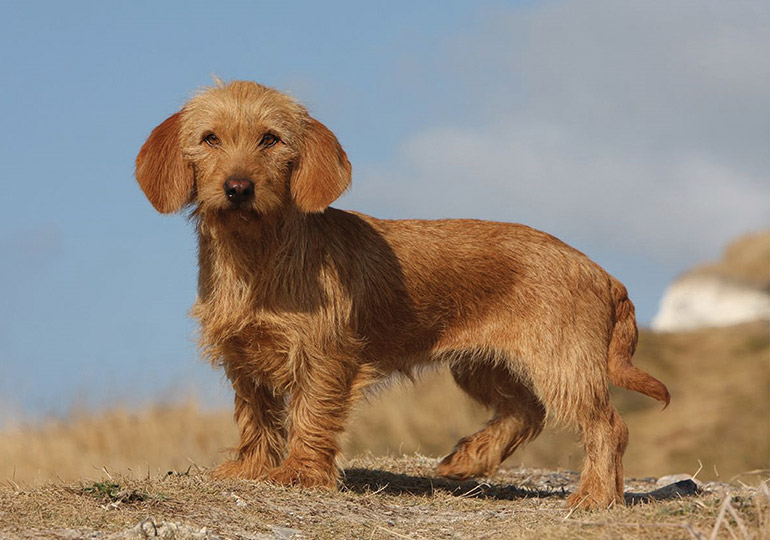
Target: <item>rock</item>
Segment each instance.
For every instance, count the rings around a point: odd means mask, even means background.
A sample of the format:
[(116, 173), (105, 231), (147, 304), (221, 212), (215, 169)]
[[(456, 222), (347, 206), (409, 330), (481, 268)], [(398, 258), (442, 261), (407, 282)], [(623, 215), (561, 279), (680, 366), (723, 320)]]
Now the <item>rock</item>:
[(684, 277), (676, 281), (668, 288), (661, 301), (659, 310), (651, 325), (655, 331), (683, 331), (716, 326), (727, 326), (757, 320), (770, 320), (770, 294), (764, 291), (751, 288), (743, 284), (731, 282), (718, 277), (696, 275)]
[(696, 482), (692, 479), (684, 479), (657, 489), (649, 493), (649, 497), (653, 500), (665, 500), (677, 497), (697, 495), (701, 491)]
[(134, 527), (128, 530), (116, 533), (107, 537), (107, 540), (146, 540), (152, 538), (157, 538), (165, 540), (224, 540), (223, 538), (214, 534), (206, 528), (197, 528), (185, 525), (169, 522), (156, 523), (153, 518), (149, 517), (139, 523)]
[(658, 312), (652, 321), (651, 327), (657, 331), (683, 331), (716, 326), (726, 326), (759, 320), (770, 321), (770, 233), (761, 233), (741, 238), (731, 244), (720, 261), (696, 268), (674, 281), (669, 287), (662, 298)]
[(696, 495), (702, 492), (699, 483), (688, 475), (670, 475), (660, 478), (655, 486), (662, 486), (652, 491), (640, 493), (627, 492), (625, 495), (626, 501), (630, 505), (655, 501), (661, 501)]
[(656, 481), (655, 486), (656, 488), (660, 488), (683, 481), (688, 480), (693, 481), (698, 487), (702, 487), (703, 484), (698, 480), (694, 479), (691, 475), (687, 474), (673, 474), (661, 477)]
[(271, 529), (274, 535), (277, 540), (289, 540), (293, 538), (297, 535), (301, 534), (301, 531), (294, 529), (284, 527), (276, 526), (271, 526)]

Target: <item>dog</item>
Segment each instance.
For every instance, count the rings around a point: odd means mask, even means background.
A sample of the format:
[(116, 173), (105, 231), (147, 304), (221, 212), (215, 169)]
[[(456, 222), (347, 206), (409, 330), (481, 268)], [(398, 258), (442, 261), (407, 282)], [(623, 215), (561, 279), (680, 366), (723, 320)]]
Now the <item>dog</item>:
[(351, 184), (351, 164), (334, 134), (291, 97), (252, 81), (217, 82), (199, 93), (152, 131), (136, 158), (136, 179), (150, 202), (162, 214), (188, 209), (199, 239), (199, 282), (192, 314), (199, 321), (201, 353), (224, 370), (235, 391), (235, 418), (240, 434), (236, 457), (216, 468), (215, 476), (266, 480), (285, 485), (334, 488), (338, 480), (338, 440), (352, 405), (369, 386), (394, 374), (411, 374), (417, 367), (446, 363), (459, 387), (495, 413), (483, 429), (461, 440), (438, 465), (437, 474), (453, 479), (492, 475), (504, 459), (540, 433), (546, 420), (580, 428), (586, 456), (579, 486), (566, 501), (573, 508), (601, 508), (624, 504), (622, 457), (628, 441), (628, 428), (610, 402), (608, 382), (669, 403), (667, 387), (631, 364), (638, 336), (633, 306), (623, 285), (580, 252), (551, 236), (523, 225), (472, 220), (385, 220), (329, 207)]

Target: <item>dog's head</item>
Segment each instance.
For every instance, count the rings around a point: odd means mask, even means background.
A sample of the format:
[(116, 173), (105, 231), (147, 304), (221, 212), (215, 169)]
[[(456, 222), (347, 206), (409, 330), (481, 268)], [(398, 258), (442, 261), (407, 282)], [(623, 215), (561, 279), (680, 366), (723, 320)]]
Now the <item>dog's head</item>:
[(351, 168), (346, 155), (333, 133), (307, 113), (306, 109), (291, 98), (273, 89), (252, 82), (236, 81), (208, 89), (190, 100), (185, 106), (154, 129), (138, 154), (136, 161), (136, 177), (147, 198), (160, 213), (172, 213), (192, 204), (200, 213), (233, 211), (263, 215), (278, 212), (292, 205), (307, 213), (321, 212), (351, 184)]

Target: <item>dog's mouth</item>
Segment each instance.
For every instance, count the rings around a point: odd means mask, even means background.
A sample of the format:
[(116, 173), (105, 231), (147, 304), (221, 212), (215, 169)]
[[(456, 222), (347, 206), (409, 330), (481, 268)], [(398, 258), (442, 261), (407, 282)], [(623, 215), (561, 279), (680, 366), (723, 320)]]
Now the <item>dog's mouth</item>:
[(243, 203), (235, 203), (230, 205), (230, 207), (223, 210), (222, 213), (241, 220), (247, 221), (261, 218), (261, 213), (249, 204)]

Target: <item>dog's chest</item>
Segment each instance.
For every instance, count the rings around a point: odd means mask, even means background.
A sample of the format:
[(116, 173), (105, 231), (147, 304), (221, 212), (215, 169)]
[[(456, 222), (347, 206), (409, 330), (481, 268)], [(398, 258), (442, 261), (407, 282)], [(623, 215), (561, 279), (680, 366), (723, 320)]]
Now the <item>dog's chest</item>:
[(228, 355), (227, 361), (236, 363), (239, 367), (244, 368), (272, 387), (289, 387), (292, 381), (292, 362), (290, 341), (285, 334), (267, 326), (260, 326), (239, 334), (232, 339), (231, 346), (235, 349), (234, 354)]
[(258, 309), (224, 311), (198, 299), (191, 313), (199, 320), (201, 328), (200, 336), (201, 348), (213, 364), (223, 366), (227, 373), (248, 372), (256, 381), (281, 391), (290, 391), (302, 371), (306, 351), (313, 346), (314, 337), (307, 335), (307, 329), (319, 326), (305, 320), (306, 316), (295, 314), (279, 314), (263, 312)]

